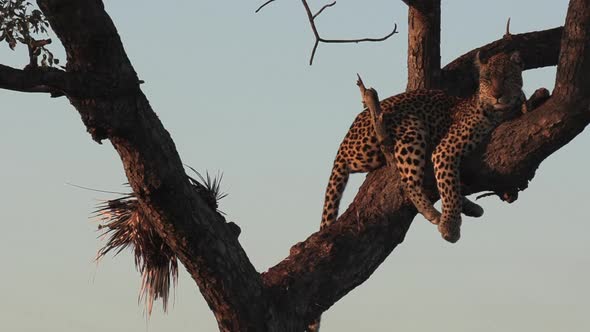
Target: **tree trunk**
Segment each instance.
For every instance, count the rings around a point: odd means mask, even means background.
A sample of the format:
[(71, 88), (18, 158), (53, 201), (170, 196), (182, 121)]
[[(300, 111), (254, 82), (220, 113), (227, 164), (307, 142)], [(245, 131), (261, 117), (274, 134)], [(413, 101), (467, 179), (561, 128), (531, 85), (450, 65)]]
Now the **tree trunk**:
[[(49, 20), (53, 29), (64, 45), (68, 57), (67, 72), (78, 74), (113, 88), (103, 95), (95, 95), (90, 88), (86, 96), (68, 96), (71, 103), (79, 112), (88, 131), (97, 142), (109, 139), (121, 158), (130, 185), (137, 197), (141, 207), (155, 229), (177, 255), (195, 281), (215, 314), (221, 331), (288, 331), (290, 322), (285, 313), (278, 314), (265, 293), (259, 273), (254, 268), (237, 240), (221, 216), (213, 210), (192, 190), (173, 141), (154, 112), (139, 87), (137, 76), (124, 50), (114, 25), (105, 11), (101, 1), (89, 0), (39, 0), (38, 4)], [(128, 87), (134, 83), (136, 88), (120, 90), (120, 86)]]
[(408, 81), (406, 91), (421, 89), (434, 89), (439, 88), (440, 82), (440, 71), (441, 67), (440, 56), (440, 34), (441, 12), (440, 0), (406, 0), (405, 3), (409, 5), (408, 16), (408, 56), (407, 60), (408, 66)]

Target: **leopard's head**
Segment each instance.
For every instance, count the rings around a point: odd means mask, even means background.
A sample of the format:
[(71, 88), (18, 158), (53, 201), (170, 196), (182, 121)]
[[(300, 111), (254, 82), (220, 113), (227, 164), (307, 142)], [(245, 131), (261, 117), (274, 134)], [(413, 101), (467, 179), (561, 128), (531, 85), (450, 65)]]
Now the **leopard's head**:
[(480, 105), (483, 105), (494, 113), (504, 113), (514, 109), (522, 103), (522, 88), (523, 82), (522, 78), (523, 64), (522, 60), (518, 51), (510, 53), (500, 53), (487, 58), (483, 57), (480, 51), (477, 53), (475, 63), (479, 70), (479, 84), (478, 99)]

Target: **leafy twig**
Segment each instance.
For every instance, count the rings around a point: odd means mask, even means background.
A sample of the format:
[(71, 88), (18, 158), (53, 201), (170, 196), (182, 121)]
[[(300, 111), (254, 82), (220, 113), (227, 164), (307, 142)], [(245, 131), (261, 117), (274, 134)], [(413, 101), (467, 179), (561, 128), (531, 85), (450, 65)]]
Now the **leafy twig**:
[(39, 59), (41, 59), (40, 64), (43, 67), (51, 67), (59, 62), (49, 50), (45, 46), (51, 43), (51, 39), (35, 39), (32, 34), (46, 34), (49, 24), (42, 12), (37, 9), (30, 10), (27, 8), (32, 6), (30, 2), (23, 0), (0, 0), (0, 42), (6, 41), (10, 49), (14, 50), (18, 42), (27, 46), (29, 53), (29, 61), (28, 68), (36, 68), (39, 64)]

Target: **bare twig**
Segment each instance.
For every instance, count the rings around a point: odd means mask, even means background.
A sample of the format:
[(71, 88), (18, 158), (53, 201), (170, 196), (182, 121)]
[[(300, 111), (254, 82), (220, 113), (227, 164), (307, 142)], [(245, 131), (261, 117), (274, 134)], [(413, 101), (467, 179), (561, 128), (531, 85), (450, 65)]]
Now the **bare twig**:
[(371, 42), (378, 42), (383, 41), (389, 38), (397, 32), (397, 24), (394, 24), (394, 28), (392, 32), (385, 36), (380, 38), (372, 38), (350, 39), (326, 39), (321, 37), (319, 33), (315, 24), (315, 18), (324, 11), (325, 8), (331, 7), (336, 4), (335, 0), (334, 2), (324, 6), (314, 15), (311, 10), (306, 0), (302, 0), (303, 5), (306, 11), (313, 33), (315, 37), (315, 40), (310, 59), (310, 65), (312, 65), (315, 54), (318, 46), (320, 42), (327, 43), (348, 43)]
[(359, 74), (357, 74), (358, 79), (357, 84), (360, 90), (364, 106), (368, 109), (371, 115), (371, 120), (381, 149), (387, 160), (390, 165), (394, 165), (394, 160), (393, 151), (394, 147), (392, 139), (388, 134), (383, 123), (383, 112), (380, 106), (378, 94), (375, 89), (372, 88), (366, 89), (362, 80)]
[(476, 197), (476, 200), (478, 200), (482, 198), (492, 196), (496, 196), (500, 197), (500, 195), (498, 193), (494, 192), (488, 192), (481, 194)]
[(257, 13), (263, 8), (269, 4), (275, 1), (276, 0), (268, 0), (259, 7), (258, 8), (255, 12), (256, 13)]
[(336, 1), (333, 2), (329, 4), (324, 5), (314, 16), (313, 14), (313, 19), (314, 19), (323, 12), (326, 8), (334, 6), (336, 3)]
[(376, 42), (383, 41), (387, 39), (393, 35), (397, 33), (397, 24), (394, 24), (394, 29), (390, 33), (383, 37), (377, 38), (371, 38), (349, 39), (326, 39), (322, 38), (318, 39), (322, 42), (327, 43), (349, 43), (370, 42)]
[(357, 74), (358, 79), (357, 84), (359, 87), (361, 93), (363, 104), (366, 108), (368, 108), (372, 116), (371, 117), (376, 134), (380, 141), (383, 141), (387, 135), (381, 122), (382, 111), (379, 104), (378, 100), (378, 95), (376, 91), (372, 88), (367, 89), (364, 84), (359, 74)]
[(506, 31), (503, 37), (505, 38), (509, 38), (513, 35), (510, 32), (510, 16), (507, 21), (506, 30)]

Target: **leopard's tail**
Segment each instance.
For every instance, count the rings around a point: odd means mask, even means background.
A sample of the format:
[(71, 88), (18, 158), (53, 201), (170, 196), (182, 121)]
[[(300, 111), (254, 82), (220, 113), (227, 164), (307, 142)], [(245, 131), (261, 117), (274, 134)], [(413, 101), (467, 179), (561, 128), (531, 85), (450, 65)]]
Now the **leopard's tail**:
[(320, 230), (328, 226), (337, 220), (340, 201), (349, 178), (350, 170), (344, 158), (337, 156), (336, 160), (335, 160), (325, 195), (325, 199)]

